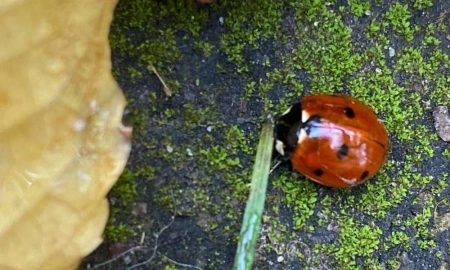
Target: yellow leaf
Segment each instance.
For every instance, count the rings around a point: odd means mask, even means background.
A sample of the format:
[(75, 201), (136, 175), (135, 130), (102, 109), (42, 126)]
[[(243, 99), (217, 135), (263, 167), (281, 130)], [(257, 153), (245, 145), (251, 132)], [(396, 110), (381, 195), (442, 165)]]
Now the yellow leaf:
[(130, 150), (129, 139), (131, 131), (120, 124), (125, 101), (123, 95), (111, 74), (110, 52), (107, 38), (113, 10), (117, 0), (39, 0), (2, 0), (0, 4), (0, 228), (0, 269), (74, 269), (80, 260), (99, 245), (108, 214), (108, 206), (105, 196), (123, 169)]

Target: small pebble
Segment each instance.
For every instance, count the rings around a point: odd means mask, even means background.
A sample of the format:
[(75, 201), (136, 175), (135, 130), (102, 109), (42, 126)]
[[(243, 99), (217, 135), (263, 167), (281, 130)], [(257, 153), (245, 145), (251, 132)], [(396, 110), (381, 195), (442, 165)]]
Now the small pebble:
[(391, 57), (391, 58), (395, 56), (395, 49), (391, 47), (388, 48), (389, 53), (389, 57)]
[(277, 258), (277, 262), (280, 263), (284, 261), (284, 257), (282, 256), (278, 256)]
[(213, 128), (212, 126), (209, 126), (206, 128), (207, 132), (211, 132)]
[(415, 267), (414, 263), (411, 259), (406, 252), (403, 252), (400, 259), (401, 267), (400, 269), (414, 269)]
[(129, 264), (133, 261), (132, 260), (130, 256), (126, 256), (122, 258), (124, 259), (123, 260), (124, 264), (128, 265)]
[(147, 214), (148, 210), (147, 209), (147, 204), (145, 203), (135, 203), (137, 204), (133, 205), (131, 213), (135, 216), (139, 216)]
[(450, 141), (450, 116), (449, 112), (448, 107), (444, 106), (439, 106), (434, 109), (433, 114), (435, 123), (435, 127), (438, 134), (441, 139), (445, 141)]
[(339, 226), (336, 222), (332, 222), (327, 226), (327, 230), (329, 231), (338, 232), (339, 230)]
[(167, 144), (166, 149), (168, 153), (172, 153), (173, 151), (174, 150), (172, 146), (168, 145)]

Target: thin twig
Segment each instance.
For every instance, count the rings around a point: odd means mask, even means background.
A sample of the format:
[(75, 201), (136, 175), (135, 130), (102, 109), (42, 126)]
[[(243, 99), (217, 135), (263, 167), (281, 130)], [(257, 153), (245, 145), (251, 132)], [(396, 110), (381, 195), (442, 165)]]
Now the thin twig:
[(163, 86), (163, 90), (167, 97), (168, 96), (172, 96), (172, 92), (171, 90), (160, 75), (157, 71), (155, 67), (151, 64), (148, 67), (148, 69), (152, 71), (158, 78)]
[(139, 244), (142, 245), (143, 245), (145, 240), (146, 234), (145, 232), (146, 231), (142, 232), (141, 237)]
[(279, 159), (278, 159), (270, 170), (269, 173), (269, 175), (272, 174), (272, 173), (277, 167), (283, 163), (283, 161)]
[(135, 246), (121, 253), (113, 258), (103, 262), (95, 265), (91, 268), (92, 270), (97, 269), (103, 266), (105, 266), (112, 263), (122, 257), (126, 255), (135, 251), (136, 250), (138, 250), (146, 248), (145, 246)]
[(176, 265), (183, 267), (191, 268), (199, 270), (203, 270), (203, 269), (197, 266), (192, 265), (178, 262), (170, 258), (165, 255), (160, 253), (161, 257), (162, 256), (170, 262)]
[[(174, 215), (171, 216), (170, 222), (163, 227), (155, 236), (155, 242), (151, 256), (146, 260), (142, 262), (133, 265), (127, 268), (127, 270), (131, 270), (148, 264), (155, 258), (157, 254), (162, 256), (172, 263), (179, 266), (191, 268), (199, 270), (203, 270), (202, 268), (192, 265), (181, 263), (174, 260), (159, 252), (158, 253), (159, 243), (159, 239), (162, 233), (168, 229), (173, 223), (176, 215), (176, 211), (175, 202), (174, 203)], [(136, 250), (148, 248), (145, 246), (136, 246), (127, 250), (115, 257), (111, 259), (96, 265), (92, 269), (97, 269), (101, 267), (109, 264), (115, 261), (129, 253), (130, 253)], [(141, 242), (142, 244), (146, 236), (144, 232), (141, 237)], [(171, 194), (171, 195), (173, 199), (173, 194)]]
[(172, 225), (175, 219), (175, 216), (171, 216), (171, 221), (160, 230), (155, 236), (155, 245), (154, 245), (152, 254), (148, 259), (144, 261), (133, 265), (127, 268), (127, 270), (129, 270), (137, 268), (141, 266), (146, 265), (152, 261), (155, 257), (157, 253), (158, 245), (158, 243), (160, 235)]

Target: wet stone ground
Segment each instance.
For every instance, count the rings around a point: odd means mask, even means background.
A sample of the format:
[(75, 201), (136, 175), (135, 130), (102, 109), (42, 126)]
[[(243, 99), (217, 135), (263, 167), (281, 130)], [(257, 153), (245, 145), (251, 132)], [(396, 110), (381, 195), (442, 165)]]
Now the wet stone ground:
[[(132, 152), (126, 169), (110, 194), (111, 214), (105, 233), (105, 242), (83, 262), (83, 268), (112, 269), (231, 269), (249, 185), (251, 171), (261, 123), (268, 113), (279, 115), (306, 93), (335, 93), (351, 95), (372, 107), (384, 122), (389, 132), (391, 148), (387, 162), (375, 178), (353, 189), (339, 190), (322, 187), (289, 170), (287, 165), (281, 166), (270, 176), (261, 236), (257, 248), (255, 269), (450, 269), (450, 208), (449, 199), (450, 144), (439, 137), (434, 124), (433, 111), (439, 106), (450, 106), (450, 2), (426, 0), (396, 1), (387, 0), (221, 1), (211, 5), (201, 5), (191, 1), (122, 0), (118, 3), (110, 35), (114, 75), (129, 101), (123, 121), (134, 128)], [(118, 257), (122, 252), (134, 247), (134, 251)], [(98, 264), (114, 258), (118, 259), (101, 266)]]

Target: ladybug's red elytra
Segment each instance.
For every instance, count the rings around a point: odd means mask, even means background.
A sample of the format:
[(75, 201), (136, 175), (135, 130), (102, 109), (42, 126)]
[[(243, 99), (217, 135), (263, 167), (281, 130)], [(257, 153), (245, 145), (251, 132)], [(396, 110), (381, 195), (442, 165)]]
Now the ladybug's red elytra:
[(340, 95), (309, 95), (303, 97), (300, 103), (296, 103), (285, 113), (279, 119), (276, 125), (276, 135), (275, 148), (280, 155), (290, 158), (293, 169), (320, 184), (331, 187), (351, 187), (362, 183), (376, 174), (386, 159), (389, 147), (388, 135), (384, 126), (370, 107), (351, 97)]

